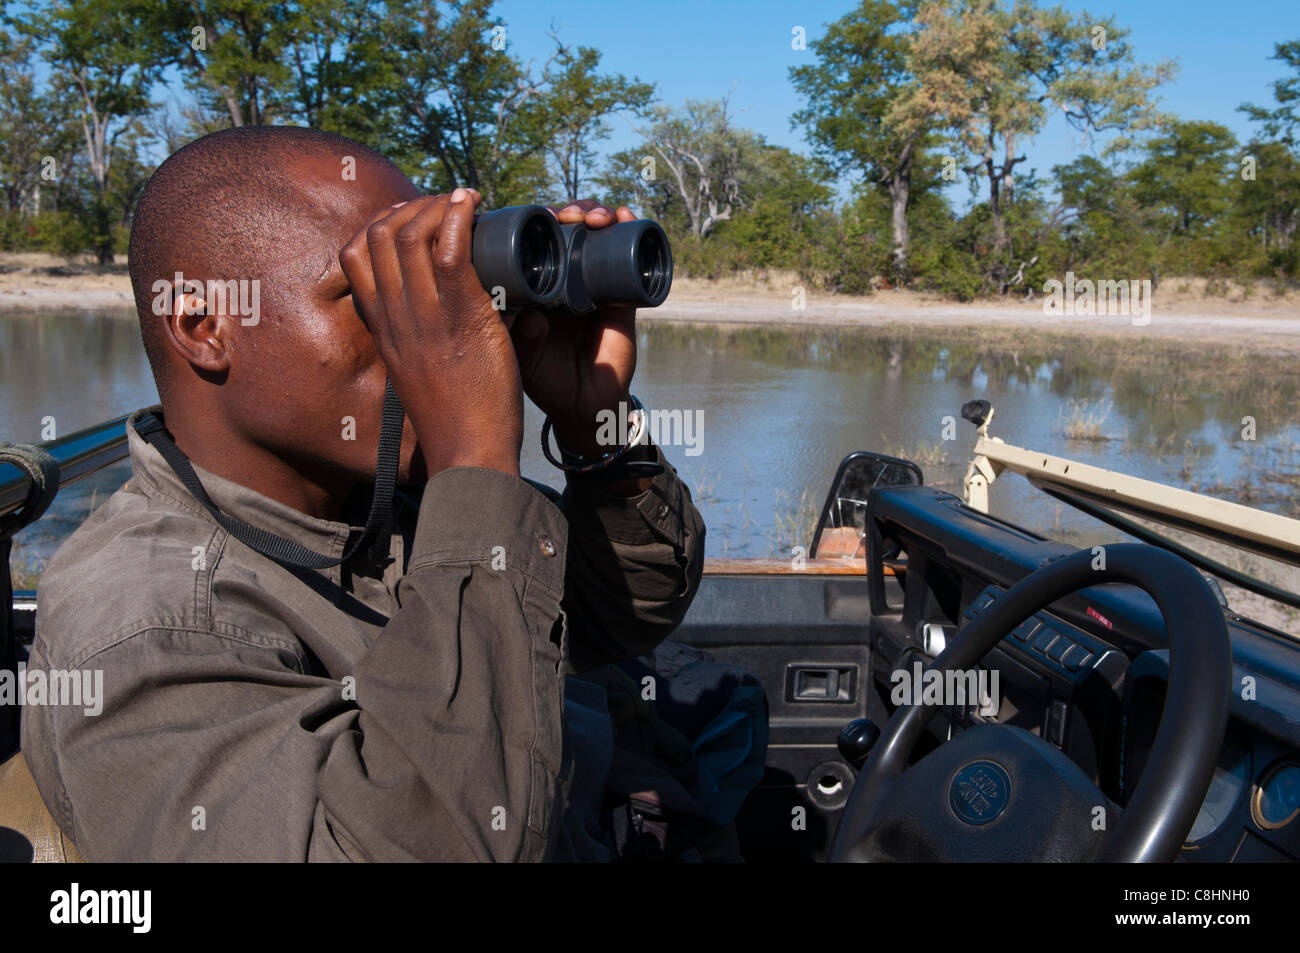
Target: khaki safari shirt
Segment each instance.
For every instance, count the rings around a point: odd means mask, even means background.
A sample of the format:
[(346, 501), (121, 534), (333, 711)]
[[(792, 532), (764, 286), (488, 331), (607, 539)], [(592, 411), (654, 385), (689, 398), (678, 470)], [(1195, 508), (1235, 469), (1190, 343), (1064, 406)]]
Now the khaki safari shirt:
[[(567, 775), (562, 722), (565, 676), (651, 651), (681, 620), (699, 584), (705, 529), (688, 492), (669, 465), (642, 496), (625, 500), (573, 479), (553, 498), (521, 479), (488, 469), (456, 468), (434, 475), (421, 495), (398, 494), (390, 564), (381, 570), (362, 558), (325, 570), (291, 570), (249, 549), (216, 524), (134, 426), (142, 410), (127, 425), (133, 476), (71, 536), (52, 558), (40, 582), (38, 628), (27, 670), (103, 672), (102, 712), (69, 706), (26, 706), (21, 743), (43, 799), (87, 860), (318, 861), (368, 860), (535, 861), (551, 858), (561, 834)], [(203, 486), (224, 513), (328, 555), (341, 556), (359, 527), (313, 518), (195, 466)]]

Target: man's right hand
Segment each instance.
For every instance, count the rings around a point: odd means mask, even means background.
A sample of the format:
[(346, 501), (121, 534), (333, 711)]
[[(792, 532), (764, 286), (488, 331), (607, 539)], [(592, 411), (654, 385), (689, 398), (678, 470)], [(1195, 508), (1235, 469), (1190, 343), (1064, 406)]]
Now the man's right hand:
[(450, 195), (423, 197), (377, 212), (340, 252), (339, 261), (351, 284), (353, 298), (374, 339), (421, 446), (429, 476), (456, 466), (485, 467), (518, 476), (523, 424), (523, 399), (519, 368), (510, 334), (510, 316), (496, 311), (470, 263), (473, 215), (479, 196), (474, 190), (458, 189)]

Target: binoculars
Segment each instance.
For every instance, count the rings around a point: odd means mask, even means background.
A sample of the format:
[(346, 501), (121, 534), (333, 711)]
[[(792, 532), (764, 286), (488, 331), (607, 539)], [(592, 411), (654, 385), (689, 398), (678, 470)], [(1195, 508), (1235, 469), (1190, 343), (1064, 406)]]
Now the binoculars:
[(527, 308), (584, 315), (600, 307), (655, 308), (666, 299), (671, 285), (673, 269), (669, 238), (655, 221), (639, 220), (593, 229), (577, 224), (561, 225), (551, 211), (538, 205), (508, 207), (475, 216), (470, 259), (483, 288), (497, 300), (504, 292), (504, 311), (514, 312)]

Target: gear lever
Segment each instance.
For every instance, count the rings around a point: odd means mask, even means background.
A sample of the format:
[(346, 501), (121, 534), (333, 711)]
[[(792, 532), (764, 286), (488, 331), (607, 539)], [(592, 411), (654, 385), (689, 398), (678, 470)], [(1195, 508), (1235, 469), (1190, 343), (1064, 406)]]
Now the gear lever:
[(842, 730), (837, 739), (837, 747), (840, 753), (856, 770), (860, 770), (867, 759), (871, 750), (881, 734), (880, 730), (869, 718), (859, 718), (848, 723)]

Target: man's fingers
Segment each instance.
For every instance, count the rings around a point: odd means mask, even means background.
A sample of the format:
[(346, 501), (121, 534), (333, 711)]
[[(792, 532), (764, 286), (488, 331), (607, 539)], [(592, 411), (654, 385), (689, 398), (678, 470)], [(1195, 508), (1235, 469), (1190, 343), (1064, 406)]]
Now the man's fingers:
[(351, 286), (354, 303), (362, 319), (368, 322), (370, 315), (374, 314), (377, 306), (377, 296), (370, 252), (366, 234), (370, 226), (393, 212), (394, 207), (380, 208), (372, 213), (365, 224), (339, 252), (340, 265)]
[(563, 224), (579, 224), (583, 222), (585, 218), (585, 210), (579, 207), (575, 204), (571, 204), (566, 206), (558, 208), (554, 207), (548, 207), (556, 217), (559, 222)]
[(377, 296), (392, 318), (404, 310), (404, 265), (399, 247), (399, 239), (404, 233), (408, 236), (402, 242), (409, 242), (410, 232), (406, 231), (409, 223), (430, 207), (439, 205), (439, 197), (427, 196), (407, 202), (384, 217), (371, 223), (365, 231), (375, 278)]
[(449, 203), (449, 197), (440, 195), (432, 198), (412, 217), (401, 226), (396, 235), (395, 247), (402, 274), (404, 307), (417, 313), (437, 307), (440, 299), (434, 276), (433, 261), (434, 242)]
[(581, 199), (558, 208), (552, 206), (551, 211), (562, 224), (584, 224), (590, 228), (602, 228), (620, 222), (636, 221), (637, 216), (626, 206), (620, 206), (617, 211), (606, 206), (595, 199)]
[[(597, 365), (617, 369), (635, 368), (636, 342), (636, 333), (635, 329), (636, 309), (604, 309), (599, 319), (601, 327), (593, 363)], [(618, 373), (620, 386), (629, 386), (630, 374), (626, 380)]]
[(475, 211), (475, 196), (470, 190), (458, 189), (453, 193), (437, 230), (433, 264), (440, 298), (453, 306), (448, 309), (459, 318), (471, 321), (481, 318), (484, 305), (495, 320), (499, 317), (470, 263), (473, 218)]
[(599, 206), (586, 212), (585, 217), (585, 224), (590, 228), (602, 228), (614, 224), (617, 220), (614, 212), (606, 207)]
[[(614, 212), (595, 199), (581, 199), (557, 207), (553, 206), (549, 207), (558, 220), (563, 224), (581, 224), (585, 222), (589, 227), (602, 227), (615, 221)], [(591, 216), (596, 213), (594, 222)]]
[(444, 281), (451, 283), (459, 281), (468, 267), (474, 205), (473, 195), (468, 189), (457, 188), (451, 195), (436, 232), (436, 249), (433, 255), (434, 269), (440, 284)]

